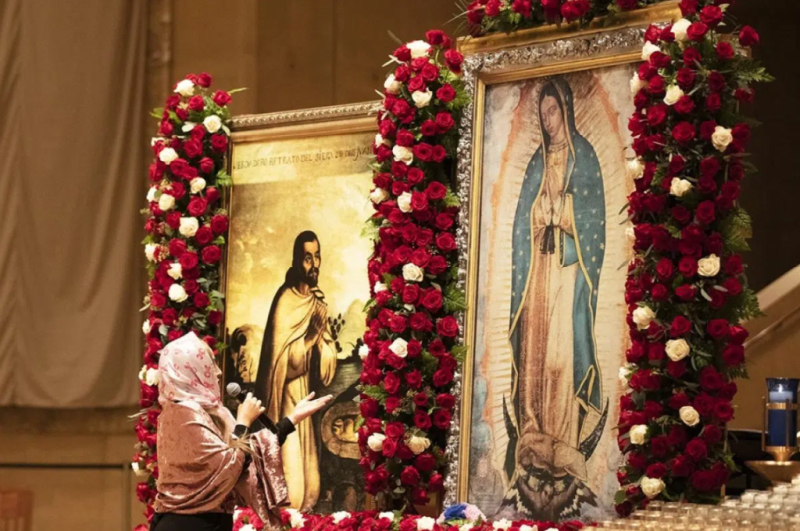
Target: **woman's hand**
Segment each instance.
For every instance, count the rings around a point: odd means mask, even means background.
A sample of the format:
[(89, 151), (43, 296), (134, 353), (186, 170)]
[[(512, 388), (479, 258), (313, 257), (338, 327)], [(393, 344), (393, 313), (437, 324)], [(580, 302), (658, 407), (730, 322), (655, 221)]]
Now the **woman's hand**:
[(249, 427), (251, 426), (252, 422), (265, 412), (265, 407), (262, 407), (262, 402), (253, 397), (252, 393), (248, 393), (244, 402), (240, 403), (237, 410), (237, 423)]
[(331, 394), (314, 400), (315, 393), (311, 392), (308, 396), (298, 402), (291, 414), (288, 417), (291, 422), (295, 425), (324, 407), (334, 398)]

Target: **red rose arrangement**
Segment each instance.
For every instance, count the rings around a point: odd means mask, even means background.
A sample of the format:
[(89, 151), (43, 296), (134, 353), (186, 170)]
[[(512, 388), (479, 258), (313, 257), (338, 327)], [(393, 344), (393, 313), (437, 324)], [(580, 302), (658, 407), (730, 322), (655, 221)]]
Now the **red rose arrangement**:
[[(733, 48), (732, 41), (716, 33), (724, 14), (715, 0), (683, 0), (680, 5), (684, 18), (667, 27), (650, 27), (647, 31), (642, 64), (631, 82), (636, 110), (629, 123), (638, 159), (629, 165), (635, 176), (635, 189), (629, 197), (628, 211), (633, 224), (631, 236), (635, 255), (628, 269), (626, 288), (631, 345), (626, 354), (628, 393), (620, 397), (619, 444), (626, 461), (617, 474), (621, 485), (615, 501), (618, 514), (625, 515), (655, 499), (716, 503), (734, 465), (723, 439), (724, 424), (734, 417), (731, 401), (736, 392), (735, 378), (745, 376), (743, 344), (748, 334), (739, 322), (759, 314), (757, 298), (747, 286), (740, 252), (745, 251), (750, 233), (750, 219), (738, 204), (741, 180), (751, 168), (744, 159), (751, 130), (739, 112), (739, 103), (753, 100), (752, 83), (771, 79), (757, 63)], [(738, 43), (744, 47), (758, 44), (759, 36), (748, 26), (738, 29)]]
[(482, 35), (497, 32), (510, 32), (540, 26), (544, 24), (579, 21), (581, 23), (587, 23), (598, 17), (644, 7), (665, 0), (475, 0), (467, 5), (467, 9), (463, 14), (473, 35)]
[(158, 136), (153, 139), (152, 148), (155, 158), (149, 169), (151, 187), (147, 195), (145, 248), (149, 277), (145, 306), (148, 316), (143, 325), (145, 340), (144, 365), (140, 374), (141, 384), (140, 406), (147, 411), (140, 415), (135, 428), (138, 440), (132, 466), (138, 475), (145, 478), (137, 487), (138, 499), (147, 505), (146, 514), (149, 520), (153, 516), (152, 503), (156, 493), (155, 482), (158, 477), (156, 435), (159, 414), (157, 369), (159, 353), (163, 346), (191, 331), (215, 349), (224, 308), (223, 297), (219, 290), (219, 268), (228, 228), (228, 217), (221, 205), (219, 187), (231, 184), (224, 165), (230, 139), (228, 127), (230, 94), (223, 91), (210, 92), (211, 76), (204, 73), (199, 75), (191, 74), (175, 85), (173, 95), (168, 98), (163, 109), (158, 109), (152, 114), (160, 120)]
[(362, 350), (363, 368), (360, 379), (362, 422), (358, 435), (367, 492), (380, 497), (385, 506), (398, 508), (427, 502), (429, 493), (443, 488), (444, 450), (455, 400), (450, 391), (462, 348), (456, 345), (460, 327), (454, 313), (464, 309), (464, 294), (456, 287), (458, 257), (455, 230), (459, 211), (458, 202), (450, 187), (452, 163), (457, 142), (457, 125), (465, 101), (460, 77), (462, 56), (451, 47), (451, 39), (439, 30), (427, 31), (425, 40), (402, 45), (392, 55), (397, 67), (386, 79), (383, 106), (378, 119), (379, 132), (375, 141), (374, 189), (371, 196), (376, 211), (367, 226), (375, 238), (374, 253), (367, 268), (373, 297), (368, 306), (368, 326)]

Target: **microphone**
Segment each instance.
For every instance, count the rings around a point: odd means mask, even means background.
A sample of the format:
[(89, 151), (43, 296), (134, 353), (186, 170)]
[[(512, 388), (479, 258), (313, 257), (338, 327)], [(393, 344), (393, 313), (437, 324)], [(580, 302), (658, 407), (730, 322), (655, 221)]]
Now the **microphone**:
[[(226, 385), (226, 394), (230, 397), (236, 399), (238, 402), (243, 403), (246, 396), (242, 391), (241, 387), (237, 382), (232, 382)], [(264, 412), (256, 419), (265, 427), (271, 431), (275, 432), (275, 424)], [(260, 429), (252, 429), (254, 427), (251, 427), (251, 433)]]

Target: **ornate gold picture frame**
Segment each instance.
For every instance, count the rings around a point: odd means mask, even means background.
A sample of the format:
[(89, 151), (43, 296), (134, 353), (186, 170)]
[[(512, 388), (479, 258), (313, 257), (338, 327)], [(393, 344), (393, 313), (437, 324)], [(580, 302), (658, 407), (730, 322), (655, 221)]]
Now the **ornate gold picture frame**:
[(462, 329), (468, 349), (460, 382), (460, 420), (448, 443), (447, 505), (458, 502), (475, 503), (490, 517), (526, 517), (555, 521), (572, 518), (597, 519), (612, 507), (618, 453), (614, 431), (620, 387), (617, 375), (625, 354), (624, 270), (618, 267), (630, 259), (623, 216), (618, 216), (633, 182), (624, 170), (630, 139), (626, 125), (633, 108), (628, 82), (641, 59), (644, 31), (650, 23), (665, 24), (681, 17), (676, 2), (667, 2), (585, 27), (549, 27), (461, 41), (465, 84), (472, 101), (462, 119), (457, 175), (462, 211), (460, 239), (461, 264), (468, 305)]
[[(288, 415), (296, 402), (311, 392), (335, 395), (332, 404), (297, 426), (296, 431), (288, 436), (282, 448), (291, 505), (297, 509), (326, 513), (340, 510), (359, 511), (366, 503), (355, 427), (358, 411), (356, 386), (362, 365), (357, 354), (365, 328), (364, 306), (370, 296), (366, 265), (373, 243), (361, 233), (364, 221), (373, 213), (368, 198), (372, 185), (371, 161), (376, 122), (377, 102), (279, 113), (234, 117), (231, 133), (232, 144), (229, 169), (234, 184), (227, 199), (230, 213), (229, 243), (222, 283), (227, 300), (225, 322), (227, 349), (223, 364), (225, 384), (235, 383), (262, 400), (273, 423)], [(227, 405), (236, 408), (236, 400)]]

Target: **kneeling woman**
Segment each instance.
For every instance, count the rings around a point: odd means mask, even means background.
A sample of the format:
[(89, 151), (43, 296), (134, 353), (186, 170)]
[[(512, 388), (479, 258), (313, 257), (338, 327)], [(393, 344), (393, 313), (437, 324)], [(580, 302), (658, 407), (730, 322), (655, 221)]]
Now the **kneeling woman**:
[(279, 524), (279, 508), (288, 504), (288, 492), (283, 474), (280, 446), (296, 424), (325, 406), (331, 400), (330, 396), (314, 400), (313, 393), (298, 403), (291, 415), (267, 429), (248, 435), (249, 426), (265, 411), (260, 402), (250, 396), (239, 406), (236, 419), (221, 403), (219, 377), (221, 373), (214, 361), (211, 348), (191, 333), (165, 346), (159, 361), (159, 401), (163, 409), (159, 418), (157, 439), (159, 474), (151, 531), (230, 531), (233, 526), (232, 514), (235, 506), (247, 504), (268, 524)]

